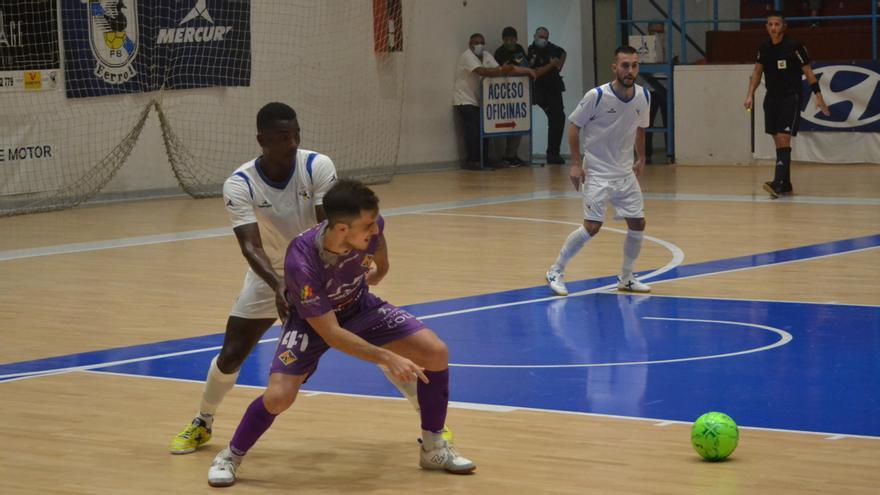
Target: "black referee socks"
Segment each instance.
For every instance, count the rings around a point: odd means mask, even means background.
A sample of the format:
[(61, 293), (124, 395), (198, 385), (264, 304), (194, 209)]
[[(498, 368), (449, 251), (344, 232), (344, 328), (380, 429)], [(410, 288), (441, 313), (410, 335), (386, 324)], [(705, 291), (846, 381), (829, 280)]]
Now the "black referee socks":
[(791, 151), (791, 147), (776, 148), (776, 163), (774, 181), (775, 184), (790, 184), (790, 173)]

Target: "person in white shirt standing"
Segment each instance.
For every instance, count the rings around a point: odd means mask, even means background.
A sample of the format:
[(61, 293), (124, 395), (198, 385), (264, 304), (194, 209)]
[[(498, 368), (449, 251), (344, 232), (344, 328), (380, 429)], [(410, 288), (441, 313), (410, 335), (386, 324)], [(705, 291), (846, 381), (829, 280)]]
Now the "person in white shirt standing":
[[(545, 275), (551, 290), (561, 296), (569, 294), (563, 280), (566, 265), (603, 226), (607, 201), (614, 206), (618, 216), (625, 218), (628, 229), (623, 248), (623, 263), (617, 286), (618, 290), (633, 292), (650, 292), (650, 287), (639, 281), (633, 273), (633, 265), (641, 250), (645, 227), (643, 196), (637, 178), (643, 173), (645, 164), (645, 130), (650, 124), (650, 91), (634, 83), (639, 71), (639, 60), (635, 48), (623, 46), (616, 49), (612, 69), (615, 75), (615, 80), (587, 92), (569, 118), (568, 138), (572, 156), (570, 178), (576, 190), (583, 190), (583, 224), (568, 236), (556, 260)], [(581, 145), (581, 129), (584, 133)], [(583, 161), (579, 150), (583, 150)]]
[[(479, 105), (480, 77), (507, 75), (511, 74), (535, 76), (534, 71), (526, 67), (507, 65), (500, 67), (492, 54), (485, 50), (485, 40), (482, 34), (476, 33), (470, 36), (468, 49), (464, 51), (460, 57), (457, 65), (454, 86), (453, 104), (463, 123), (463, 127), (466, 151), (466, 157), (462, 168), (471, 169), (480, 169), (480, 109)], [(485, 164), (488, 160), (488, 149), (484, 148), (482, 157)]]

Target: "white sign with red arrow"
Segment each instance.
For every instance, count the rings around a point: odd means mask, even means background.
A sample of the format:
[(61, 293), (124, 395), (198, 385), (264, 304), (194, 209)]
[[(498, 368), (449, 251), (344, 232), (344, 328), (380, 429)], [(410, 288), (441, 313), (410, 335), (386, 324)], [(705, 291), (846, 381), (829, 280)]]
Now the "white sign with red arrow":
[(482, 80), (482, 90), (481, 109), (483, 134), (529, 133), (531, 129), (531, 106), (529, 78), (525, 76), (512, 76), (510, 77), (487, 77)]

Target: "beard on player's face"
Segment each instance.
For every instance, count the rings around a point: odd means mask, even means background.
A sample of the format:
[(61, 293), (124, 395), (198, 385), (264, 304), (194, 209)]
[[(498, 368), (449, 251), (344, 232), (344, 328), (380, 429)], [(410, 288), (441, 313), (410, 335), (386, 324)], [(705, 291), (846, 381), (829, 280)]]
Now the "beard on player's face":
[(635, 78), (628, 74), (622, 74), (618, 73), (617, 77), (617, 81), (624, 87), (629, 88), (633, 86), (635, 82)]

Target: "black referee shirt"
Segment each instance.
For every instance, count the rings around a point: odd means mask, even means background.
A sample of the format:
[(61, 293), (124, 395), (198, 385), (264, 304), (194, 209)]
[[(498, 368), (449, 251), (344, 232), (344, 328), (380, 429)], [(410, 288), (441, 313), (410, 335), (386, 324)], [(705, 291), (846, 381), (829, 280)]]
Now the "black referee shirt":
[(811, 61), (806, 48), (802, 43), (784, 35), (779, 44), (775, 44), (769, 39), (762, 44), (758, 51), (757, 62), (762, 65), (764, 74), (768, 97), (778, 97), (801, 93), (802, 66), (809, 64)]

